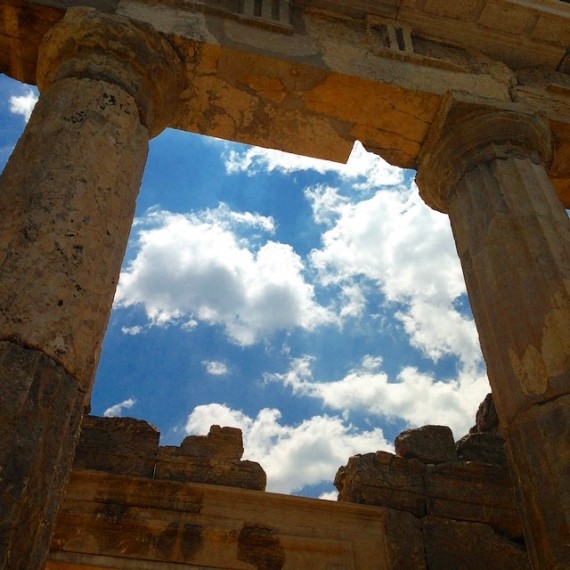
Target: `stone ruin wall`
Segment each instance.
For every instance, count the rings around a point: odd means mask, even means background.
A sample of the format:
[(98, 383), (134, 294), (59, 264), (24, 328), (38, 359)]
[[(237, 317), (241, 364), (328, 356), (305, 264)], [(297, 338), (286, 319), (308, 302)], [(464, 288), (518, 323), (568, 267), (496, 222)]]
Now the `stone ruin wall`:
[[(344, 569), (376, 568), (441, 570), (490, 568), (503, 570), (530, 568), (524, 541), (493, 402), (490, 394), (480, 406), (475, 427), (456, 443), (449, 427), (428, 426), (403, 432), (395, 439), (395, 454), (379, 451), (351, 457), (336, 475), (335, 484), (339, 492), (338, 503), (265, 493), (266, 475), (258, 463), (242, 460), (243, 447), (240, 429), (213, 425), (208, 436), (187, 436), (179, 446), (159, 446), (159, 432), (148, 423), (138, 419), (85, 417), (69, 487), (57, 524), (46, 570), (80, 570), (89, 559), (92, 568), (162, 568), (161, 562), (224, 564), (215, 568), (257, 568), (261, 570), (297, 569), (306, 567)], [(368, 523), (357, 517), (376, 516), (380, 526), (371, 528), (366, 543), (358, 546), (363, 559), (347, 561), (346, 554), (340, 554), (341, 566), (329, 565), (334, 559), (333, 534), (340, 545), (347, 540), (349, 520), (354, 513), (342, 509), (359, 509), (352, 533), (365, 533)], [(202, 511), (215, 491), (224, 493), (216, 515)], [(315, 537), (319, 517), (325, 518), (330, 528)], [(255, 508), (243, 511), (241, 505), (244, 497)], [(179, 500), (183, 492), (190, 492), (194, 499)], [(181, 510), (188, 519), (181, 522)], [(234, 527), (226, 521), (234, 517)]]

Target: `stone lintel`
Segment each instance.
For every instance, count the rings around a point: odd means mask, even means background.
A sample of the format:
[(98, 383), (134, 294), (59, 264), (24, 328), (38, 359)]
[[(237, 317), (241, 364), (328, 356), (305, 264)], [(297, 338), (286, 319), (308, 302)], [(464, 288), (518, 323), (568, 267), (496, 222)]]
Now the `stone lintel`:
[(443, 101), (424, 142), (419, 158), (418, 174), (416, 178), (422, 199), (433, 209), (447, 213), (449, 196), (466, 172), (480, 164), (496, 159), (520, 156), (530, 158), (533, 162), (542, 163), (547, 167), (553, 156), (553, 145), (551, 132), (547, 122), (536, 114), (532, 108), (524, 104), (501, 101), (491, 101), (463, 93), (449, 93)]

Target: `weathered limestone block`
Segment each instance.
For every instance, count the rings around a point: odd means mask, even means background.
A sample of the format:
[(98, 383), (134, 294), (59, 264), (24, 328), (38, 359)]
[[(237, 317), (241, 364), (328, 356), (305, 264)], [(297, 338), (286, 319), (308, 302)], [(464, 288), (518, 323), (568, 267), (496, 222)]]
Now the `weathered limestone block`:
[(182, 454), (190, 457), (201, 457), (213, 459), (240, 460), (244, 451), (241, 429), (229, 427), (221, 427), (217, 425), (212, 425), (208, 436), (187, 436), (181, 443), (180, 448)]
[(425, 464), (438, 464), (457, 460), (456, 450), (452, 430), (446, 426), (429, 425), (414, 429), (406, 430), (398, 435), (395, 440), (395, 450), (397, 455), (406, 459), (417, 459)]
[(480, 523), (454, 521), (427, 515), (422, 520), (427, 567), (431, 570), (480, 570), (484, 569), (501, 570), (523, 570), (530, 569), (528, 557), (524, 548), (496, 533), (491, 527)]
[(458, 458), (462, 461), (472, 461), (491, 464), (500, 466), (506, 470), (507, 468), (507, 462), (504, 450), (504, 438), (498, 434), (490, 432), (479, 432), (468, 434), (459, 440), (456, 445), (457, 453)]
[(451, 519), (484, 523), (492, 527), (499, 533), (518, 539), (523, 533), (511, 480), (507, 471), (497, 466), (474, 462), (464, 463), (459, 463), (428, 466), (425, 473), (427, 512), (433, 515)]
[(12, 570), (26, 570), (42, 566), (52, 529), (46, 522), (54, 519), (64, 491), (68, 471), (71, 466), (82, 409), (83, 397), (75, 379), (65, 372), (61, 366), (39, 351), (23, 347), (15, 343), (2, 341), (0, 345), (0, 567)]
[(153, 476), (157, 458), (160, 434), (154, 427), (147, 422), (131, 418), (106, 418), (91, 416), (85, 416), (82, 421), (80, 438), (78, 444), (73, 469), (80, 469), (104, 471), (111, 473), (134, 475), (149, 477)]
[(417, 516), (423, 516), (426, 511), (426, 501), (424, 481), (425, 466), (416, 460), (407, 460), (386, 452), (380, 451), (361, 455), (356, 455), (350, 458), (346, 466), (339, 469), (333, 482), (339, 492), (338, 500), (343, 501), (391, 508), (409, 512)]
[[(264, 570), (327, 570), (340, 569), (363, 570), (416, 570), (422, 566), (400, 566), (389, 559), (394, 552), (384, 541), (387, 528), (402, 532), (412, 529), (414, 542), (422, 538), (417, 526), (405, 524), (401, 516), (398, 523), (388, 517), (384, 509), (213, 485), (179, 482), (80, 470), (72, 472), (60, 513), (46, 570), (96, 569), (104, 567), (128, 570), (189, 569)], [(405, 560), (406, 534), (399, 534), (399, 560)], [(410, 556), (420, 553), (417, 547), (413, 550), (410, 536)]]
[[(505, 450), (510, 462), (513, 479), (518, 481), (519, 500), (525, 507), (527, 518), (525, 533), (533, 566), (537, 568), (548, 568), (565, 569), (570, 567), (570, 542), (563, 537), (570, 537), (570, 396), (565, 396), (540, 405), (535, 405), (520, 415), (509, 427), (506, 436)], [(554, 538), (556, 548), (551, 548), (549, 542)], [(535, 502), (538, 493), (541, 499), (540, 503)], [(541, 553), (540, 558), (534, 553)]]
[(250, 461), (240, 461), (243, 453), (242, 433), (240, 429), (214, 425), (207, 436), (189, 436), (185, 438), (180, 447), (170, 446), (160, 447), (155, 472), (155, 478), (184, 482), (204, 483), (229, 486), (264, 491), (266, 484), (266, 474), (258, 463)]

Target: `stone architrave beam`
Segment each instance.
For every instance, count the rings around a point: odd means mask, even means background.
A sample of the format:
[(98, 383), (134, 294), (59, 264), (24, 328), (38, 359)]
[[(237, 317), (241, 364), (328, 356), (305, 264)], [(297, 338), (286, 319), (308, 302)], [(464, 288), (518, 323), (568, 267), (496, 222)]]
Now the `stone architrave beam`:
[(25, 131), (0, 178), (0, 430), (0, 568), (34, 570), (43, 568), (57, 510), (72, 462), (83, 408), (88, 399), (125, 249), (147, 153), (149, 136), (159, 133), (167, 123), (165, 101), (177, 91), (180, 74), (176, 53), (160, 35), (124, 19), (81, 8), (72, 11), (44, 37), (38, 67), (41, 96)]
[[(329, 160), (345, 162), (356, 139), (397, 167), (415, 168), (423, 141), (447, 91), (459, 91), (498, 101), (525, 101), (545, 110), (557, 144), (550, 175), (556, 190), (570, 208), (570, 56), (566, 54), (570, 39), (570, 4), (556, 0), (474, 0), (466, 3), (455, 0), (295, 0), (280, 2), (279, 19), (269, 18), (269, 0), (257, 3), (262, 15), (256, 16), (255, 3), (230, 0), (82, 0), (84, 4), (152, 26), (172, 42), (184, 63), (186, 82), (175, 103), (169, 127)], [(36, 48), (42, 36), (78, 0), (0, 0), (0, 70), (22, 81), (35, 82)]]
[(483, 101), (464, 95), (451, 95), (443, 106), (423, 148), (417, 179), (421, 194), (428, 205), (449, 215), (504, 437), (512, 476), (519, 493), (526, 541), (534, 568), (567, 569), (570, 563), (570, 449), (570, 256), (570, 221), (548, 177), (547, 166), (552, 157), (552, 139), (548, 124), (524, 105)]

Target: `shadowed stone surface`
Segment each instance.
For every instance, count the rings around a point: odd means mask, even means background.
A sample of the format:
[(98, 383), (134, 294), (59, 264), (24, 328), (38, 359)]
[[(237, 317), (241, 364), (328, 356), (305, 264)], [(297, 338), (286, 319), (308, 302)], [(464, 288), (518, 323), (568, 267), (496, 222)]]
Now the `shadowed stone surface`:
[(10, 342), (0, 342), (0, 567), (11, 570), (26, 570), (43, 567), (55, 520), (73, 458), (84, 395), (75, 379), (65, 372), (61, 366), (39, 351), (25, 348)]
[(484, 569), (501, 570), (531, 570), (526, 551), (517, 544), (507, 540), (493, 531), (491, 527), (479, 523), (461, 522), (429, 516), (422, 520), (427, 565), (430, 570), (480, 570)]
[(275, 530), (269, 527), (246, 523), (241, 530), (238, 537), (238, 546), (237, 559), (252, 565), (258, 570), (281, 570), (286, 562), (286, 555)]
[(476, 424), (471, 428), (470, 433), (485, 432), (498, 433), (499, 429), (499, 420), (494, 403), (493, 397), (491, 393), (489, 393), (480, 405), (476, 414)]
[(456, 445), (458, 458), (463, 461), (473, 461), (491, 464), (500, 466), (506, 469), (507, 463), (504, 447), (504, 438), (497, 434), (490, 432), (481, 432), (479, 433), (470, 433), (459, 440)]
[[(533, 406), (521, 415), (510, 425), (506, 434), (505, 449), (511, 465), (516, 465), (512, 472), (513, 479), (519, 482), (519, 504), (526, 505), (528, 526), (525, 531), (534, 567), (567, 569), (570, 564), (570, 542), (564, 538), (570, 535), (570, 396), (563, 396), (552, 401)], [(534, 552), (542, 553), (540, 557), (531, 553)], [(540, 503), (536, 497), (538, 493), (540, 497)]]

